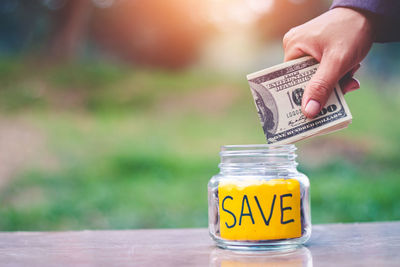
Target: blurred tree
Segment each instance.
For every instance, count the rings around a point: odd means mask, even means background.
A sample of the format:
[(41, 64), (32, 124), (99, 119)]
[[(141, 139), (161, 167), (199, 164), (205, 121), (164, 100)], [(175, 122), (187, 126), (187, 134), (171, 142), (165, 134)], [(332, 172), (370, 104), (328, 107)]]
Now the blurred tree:
[(206, 23), (202, 19), (202, 9), (203, 5), (201, 1), (193, 0), (147, 0), (145, 1), (116, 1), (111, 7), (103, 9), (99, 8), (95, 10), (94, 17), (91, 27), (94, 39), (103, 47), (115, 54), (131, 62), (154, 66), (159, 66), (171, 68), (177, 68), (186, 66), (195, 60), (208, 32)]
[(107, 51), (112, 55), (132, 63), (171, 68), (185, 67), (195, 60), (211, 27), (207, 24), (204, 13), (206, 4), (195, 0), (158, 0), (134, 1), (112, 0), (0, 0), (0, 32), (4, 38), (0, 38), (0, 52), (10, 53), (42, 51), (53, 60), (60, 61), (72, 59), (81, 55), (82, 48), (88, 47), (88, 42)]
[(49, 31), (48, 24), (50, 16), (47, 8), (41, 4), (39, 0), (0, 0), (0, 54), (14, 54), (26, 51), (31, 51), (32, 50), (44, 42)]
[(55, 11), (54, 17), (55, 29), (51, 45), (51, 55), (59, 60), (68, 59), (75, 56), (80, 45), (84, 41), (87, 34), (88, 23), (92, 8), (93, 7), (90, 0), (72, 0), (66, 2), (61, 9)]

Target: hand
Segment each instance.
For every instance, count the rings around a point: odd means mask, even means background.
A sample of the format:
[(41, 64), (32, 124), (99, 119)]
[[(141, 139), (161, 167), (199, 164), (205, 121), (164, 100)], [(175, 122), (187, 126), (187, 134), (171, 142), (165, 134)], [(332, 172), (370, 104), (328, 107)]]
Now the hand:
[(336, 83), (347, 73), (341, 83), (344, 93), (360, 88), (359, 82), (351, 77), (358, 68), (361, 60), (365, 57), (370, 49), (374, 39), (372, 26), (370, 20), (366, 16), (359, 12), (348, 8), (335, 8), (301, 25), (292, 29), (283, 37), (283, 44), (285, 55), (285, 61), (301, 57), (306, 55), (310, 55), (320, 62), (320, 66), (308, 84), (305, 90), (302, 101), (302, 112), (309, 118), (315, 117), (326, 103)]

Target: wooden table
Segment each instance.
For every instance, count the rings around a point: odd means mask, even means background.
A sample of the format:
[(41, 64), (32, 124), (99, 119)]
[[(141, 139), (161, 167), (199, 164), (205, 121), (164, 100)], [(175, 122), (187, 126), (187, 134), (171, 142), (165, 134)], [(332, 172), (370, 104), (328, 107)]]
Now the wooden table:
[(293, 251), (276, 252), (239, 253), (216, 248), (208, 235), (207, 229), (177, 229), (155, 230), (99, 231), (41, 232), (0, 232), (0, 266), (148, 266), (271, 266), (335, 266), (352, 265), (365, 266), (400, 266), (400, 222), (382, 223), (336, 224), (313, 226), (313, 232), (312, 237), (305, 247)]

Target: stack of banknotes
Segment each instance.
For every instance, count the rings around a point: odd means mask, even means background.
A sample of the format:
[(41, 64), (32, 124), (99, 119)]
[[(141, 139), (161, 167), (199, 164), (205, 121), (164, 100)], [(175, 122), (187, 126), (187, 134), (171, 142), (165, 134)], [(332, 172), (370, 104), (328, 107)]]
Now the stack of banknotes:
[(339, 130), (348, 126), (352, 119), (350, 111), (346, 103), (340, 86), (337, 84), (334, 89), (326, 104), (315, 118), (309, 120), (301, 111), (301, 102), (304, 90), (308, 82), (316, 71), (319, 65), (318, 61), (311, 57), (305, 57), (287, 62), (247, 75), (248, 80), (254, 99), (266, 138), (269, 144), (290, 144), (312, 136), (324, 134)]

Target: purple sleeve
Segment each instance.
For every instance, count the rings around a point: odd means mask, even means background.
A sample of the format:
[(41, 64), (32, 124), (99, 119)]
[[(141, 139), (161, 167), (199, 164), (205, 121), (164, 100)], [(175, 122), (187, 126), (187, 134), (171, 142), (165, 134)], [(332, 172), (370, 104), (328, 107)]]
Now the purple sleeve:
[(372, 20), (375, 28), (376, 35), (375, 42), (387, 42), (400, 41), (400, 0), (333, 0), (331, 8), (342, 7), (346, 7), (354, 9), (364, 13)]

